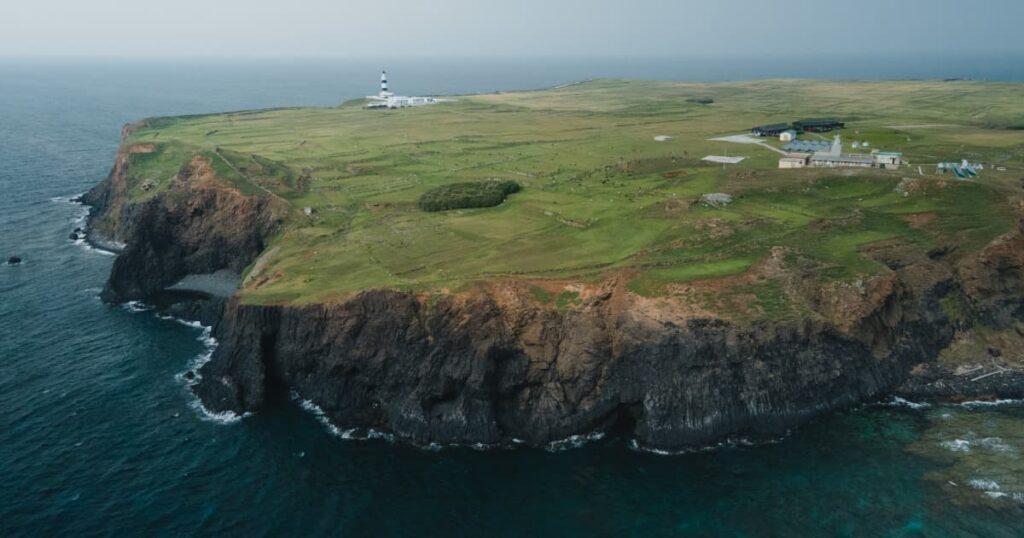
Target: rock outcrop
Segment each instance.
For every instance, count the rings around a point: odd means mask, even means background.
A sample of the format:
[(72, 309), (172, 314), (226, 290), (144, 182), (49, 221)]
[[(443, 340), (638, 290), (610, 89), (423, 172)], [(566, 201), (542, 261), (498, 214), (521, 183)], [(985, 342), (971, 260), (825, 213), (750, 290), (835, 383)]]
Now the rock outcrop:
[[(889, 344), (881, 350), (873, 340), (841, 333), (828, 323), (738, 326), (718, 320), (690, 319), (678, 325), (657, 321), (629, 308), (616, 312), (609, 307), (617, 291), (596, 297), (568, 313), (501, 303), (488, 291), (444, 298), (430, 306), (412, 294), (369, 290), (342, 304), (292, 307), (229, 305), (220, 333), (221, 343), (196, 390), (206, 405), (216, 411), (256, 411), (276, 394), (293, 391), (318, 405), (330, 419), (341, 426), (384, 429), (418, 443), (499, 443), (518, 439), (536, 445), (594, 430), (616, 430), (652, 447), (698, 446), (732, 434), (777, 435), (817, 414), (877, 397), (897, 386), (920, 357), (935, 356), (953, 335), (949, 325), (925, 309), (906, 309), (892, 316), (885, 306), (861, 322), (886, 333)], [(911, 301), (910, 297), (893, 296), (893, 301)]]
[(966, 297), (975, 316), (989, 324), (1000, 328), (1009, 326), (1014, 319), (1024, 318), (1024, 219), (1015, 230), (1000, 237), (992, 242), (976, 257), (966, 260), (962, 263), (959, 271)]
[(138, 147), (129, 145), (119, 152), (115, 166), (108, 178), (81, 199), (93, 207), (89, 228), (91, 234), (100, 234), (100, 240), (122, 241), (126, 246), (116, 260), (102, 295), (105, 300), (116, 302), (146, 298), (160, 292), (188, 275), (213, 273), (227, 269), (238, 274), (262, 252), (269, 238), (288, 214), (287, 203), (269, 196), (248, 196), (216, 178), (208, 159), (196, 156), (182, 168), (165, 191), (135, 203), (130, 202), (127, 179), (129, 156)]

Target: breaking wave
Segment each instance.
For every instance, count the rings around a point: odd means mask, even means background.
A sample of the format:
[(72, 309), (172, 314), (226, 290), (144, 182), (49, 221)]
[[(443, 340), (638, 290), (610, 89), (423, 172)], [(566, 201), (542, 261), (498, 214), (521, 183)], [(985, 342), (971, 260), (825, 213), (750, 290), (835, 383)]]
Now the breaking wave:
[(176, 322), (190, 328), (201, 330), (197, 340), (203, 343), (204, 350), (189, 361), (185, 370), (175, 375), (175, 379), (187, 387), (190, 398), (189, 407), (193, 409), (201, 419), (220, 424), (234, 424), (252, 415), (248, 413), (239, 414), (231, 411), (215, 412), (208, 409), (203, 405), (201, 400), (192, 389), (201, 381), (202, 377), (200, 371), (203, 366), (210, 361), (218, 343), (212, 335), (212, 327), (204, 325), (197, 321), (191, 321), (157, 313), (159, 319)]
[(968, 438), (959, 438), (940, 442), (939, 446), (951, 452), (967, 453), (972, 451), (972, 449), (983, 449), (991, 452), (1010, 453), (1016, 452), (1016, 449), (1008, 444), (1000, 437), (988, 437), (976, 439), (969, 435)]
[(950, 440), (939, 443), (940, 446), (952, 452), (970, 452), (971, 446), (970, 441), (962, 439), (953, 439), (955, 440)]
[(150, 311), (154, 309), (155, 307), (140, 301), (133, 300), (121, 304), (121, 307), (127, 311), (133, 313), (140, 313)]
[(637, 439), (631, 439), (627, 444), (629, 450), (662, 456), (677, 456), (697, 453), (712, 452), (725, 448), (752, 447), (777, 444), (784, 441), (786, 437), (770, 438), (755, 440), (743, 437), (737, 437), (728, 439), (720, 442), (704, 446), (692, 447), (677, 449), (664, 449), (642, 445)]
[[(50, 199), (50, 202), (71, 204), (80, 208), (70, 220), (75, 230), (76, 239), (68, 239), (71, 243), (91, 252), (109, 256), (116, 256), (117, 252), (113, 250), (100, 247), (90, 242), (87, 237), (88, 225), (88, 219), (91, 212), (91, 208), (80, 201), (82, 194), (54, 197)], [(111, 243), (113, 247), (124, 248), (124, 244)]]
[(357, 428), (347, 429), (342, 429), (333, 424), (320, 407), (310, 400), (301, 398), (297, 392), (292, 391), (290, 395), (293, 400), (297, 401), (302, 409), (312, 414), (327, 430), (332, 435), (347, 440), (357, 439), (356, 435)]
[(960, 403), (959, 405), (966, 408), (987, 407), (1009, 405), (1024, 405), (1024, 399), (998, 399), (989, 401), (984, 400), (968, 401)]
[[(200, 399), (192, 389), (202, 380), (200, 369), (211, 360), (218, 343), (212, 335), (212, 327), (204, 325), (197, 321), (191, 321), (163, 314), (154, 314), (158, 319), (175, 322), (190, 328), (200, 330), (200, 335), (196, 338), (204, 345), (204, 350), (188, 362), (186, 369), (175, 375), (175, 379), (187, 387), (190, 397), (189, 406), (204, 420), (221, 424), (233, 424), (251, 415), (251, 413), (238, 414), (231, 411), (215, 412), (204, 407)], [(156, 307), (140, 301), (130, 301), (120, 304), (122, 308), (132, 313), (140, 313), (152, 311)]]
[(886, 402), (882, 402), (881, 405), (892, 407), (903, 407), (916, 410), (930, 408), (931, 404), (924, 402), (915, 402), (907, 400), (898, 396), (893, 396), (892, 399)]
[(580, 448), (589, 443), (601, 440), (606, 436), (605, 432), (597, 431), (586, 434), (581, 434), (573, 435), (564, 439), (549, 442), (544, 448), (549, 452), (558, 452), (573, 449)]
[(973, 488), (983, 492), (988, 497), (994, 499), (1007, 499), (1019, 502), (1024, 502), (1024, 492), (1010, 492), (1004, 491), (1001, 485), (994, 480), (986, 479), (972, 479), (967, 483)]

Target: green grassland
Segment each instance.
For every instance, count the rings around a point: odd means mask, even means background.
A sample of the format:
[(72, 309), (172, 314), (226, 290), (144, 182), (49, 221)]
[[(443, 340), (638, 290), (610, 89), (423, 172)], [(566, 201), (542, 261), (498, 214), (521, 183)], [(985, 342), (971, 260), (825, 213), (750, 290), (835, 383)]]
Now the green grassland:
[[(596, 282), (613, 275), (627, 275), (632, 292), (657, 296), (670, 284), (741, 274), (762, 260), (773, 246), (786, 247), (816, 279), (854, 279), (891, 270), (863, 253), (865, 247), (886, 240), (920, 252), (951, 243), (967, 254), (1011, 228), (1024, 165), (1024, 85), (968, 82), (848, 82), (772, 81), (726, 84), (596, 81), (551, 90), (470, 96), (433, 106), (391, 111), (365, 110), (356, 102), (336, 108), (296, 108), (151, 120), (132, 135), (128, 143), (152, 143), (156, 152), (132, 155), (130, 178), (133, 197), (149, 197), (166, 188), (179, 167), (195, 154), (208, 156), (219, 176), (251, 195), (277, 194), (296, 208), (313, 208), (312, 216), (295, 216), (275, 239), (261, 273), (273, 277), (242, 291), (247, 302), (301, 303), (331, 300), (361, 289), (456, 290), (494, 278)], [(777, 170), (778, 154), (764, 147), (709, 141), (716, 137), (741, 133), (758, 124), (817, 116), (837, 116), (847, 121), (846, 140), (869, 140), (876, 149), (902, 151), (913, 166), (895, 170)], [(513, 180), (523, 188), (496, 207), (428, 212), (416, 206), (422, 194), (449, 183)], [(936, 175), (935, 162), (965, 158), (1007, 167), (1005, 173), (987, 169), (976, 181), (953, 181)], [(770, 283), (758, 286), (768, 315), (781, 309), (778, 289)], [(734, 202), (718, 209), (697, 202), (702, 193), (732, 193)], [(700, 161), (706, 154), (747, 156), (741, 164), (724, 166)], [(545, 294), (546, 300), (563, 308), (575, 304), (576, 298)], [(920, 184), (905, 196), (897, 187), (905, 177)], [(671, 135), (672, 141), (656, 142), (656, 135)]]

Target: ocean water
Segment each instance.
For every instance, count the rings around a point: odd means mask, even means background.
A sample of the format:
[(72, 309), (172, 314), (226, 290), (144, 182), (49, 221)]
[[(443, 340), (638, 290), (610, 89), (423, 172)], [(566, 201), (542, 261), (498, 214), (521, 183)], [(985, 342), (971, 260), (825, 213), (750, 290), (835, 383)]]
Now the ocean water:
[[(380, 62), (108, 63), (0, 61), (0, 258), (22, 256), (21, 266), (0, 265), (0, 536), (180, 535), (417, 536), (627, 535), (774, 536), (1018, 536), (1024, 533), (1024, 404), (948, 406), (869, 405), (817, 421), (774, 443), (757, 446), (735, 443), (686, 454), (663, 455), (632, 451), (628, 439), (603, 439), (560, 450), (426, 450), (387, 442), (343, 440), (295, 401), (240, 420), (218, 420), (199, 411), (179, 374), (210, 351), (208, 330), (161, 317), (139, 305), (105, 305), (97, 297), (114, 258), (67, 238), (85, 213), (68, 199), (100, 181), (110, 169), (122, 124), (146, 116), (306, 104), (327, 105), (374, 92)], [(727, 66), (653, 60), (644, 62), (390, 62), (393, 87), (411, 93), (453, 93), (547, 86), (600, 75), (713, 80), (777, 76), (892, 78), (896, 68), (862, 65), (843, 72), (828, 62), (812, 65), (734, 63)], [(917, 66), (905, 76), (1022, 79), (1022, 64), (991, 60)]]

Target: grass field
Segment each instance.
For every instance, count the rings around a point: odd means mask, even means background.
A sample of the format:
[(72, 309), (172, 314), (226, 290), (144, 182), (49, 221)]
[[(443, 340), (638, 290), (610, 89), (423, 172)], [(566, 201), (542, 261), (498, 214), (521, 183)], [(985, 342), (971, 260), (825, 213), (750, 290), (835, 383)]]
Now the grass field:
[[(299, 108), (158, 119), (132, 134), (129, 143), (154, 143), (156, 152), (132, 155), (132, 196), (143, 198), (165, 189), (183, 162), (197, 153), (208, 157), (221, 177), (251, 195), (278, 194), (297, 209), (311, 207), (314, 215), (295, 217), (275, 240), (260, 279), (252, 279), (242, 294), (251, 303), (301, 303), (331, 300), (361, 289), (457, 290), (493, 278), (595, 282), (614, 275), (628, 275), (631, 291), (656, 296), (669, 284), (735, 275), (748, 270), (777, 245), (812, 263), (817, 279), (854, 279), (890, 270), (861, 253), (866, 245), (894, 240), (908, 249), (925, 250), (953, 242), (969, 253), (1012, 227), (1024, 166), (1024, 85), (965, 82), (843, 82), (773, 81), (713, 85), (654, 82), (594, 81), (553, 90), (472, 96), (433, 106), (393, 111), (367, 111), (355, 103), (335, 108)], [(847, 121), (845, 139), (870, 141), (875, 149), (902, 151), (912, 165), (898, 170), (777, 170), (778, 154), (762, 147), (707, 140), (746, 131), (756, 124), (835, 115)], [(511, 179), (523, 187), (498, 207), (430, 213), (416, 207), (422, 193), (447, 183)], [(965, 159), (1008, 167), (1004, 173), (987, 168), (976, 182), (954, 181), (936, 175), (935, 162)], [(702, 193), (732, 193), (734, 202), (720, 209), (696, 203)], [(748, 157), (739, 165), (713, 165), (699, 160), (709, 154)], [(759, 288), (767, 314), (780, 299), (770, 283)], [(574, 304), (575, 298), (548, 297), (560, 307)], [(655, 142), (656, 135), (672, 135), (672, 141)]]

